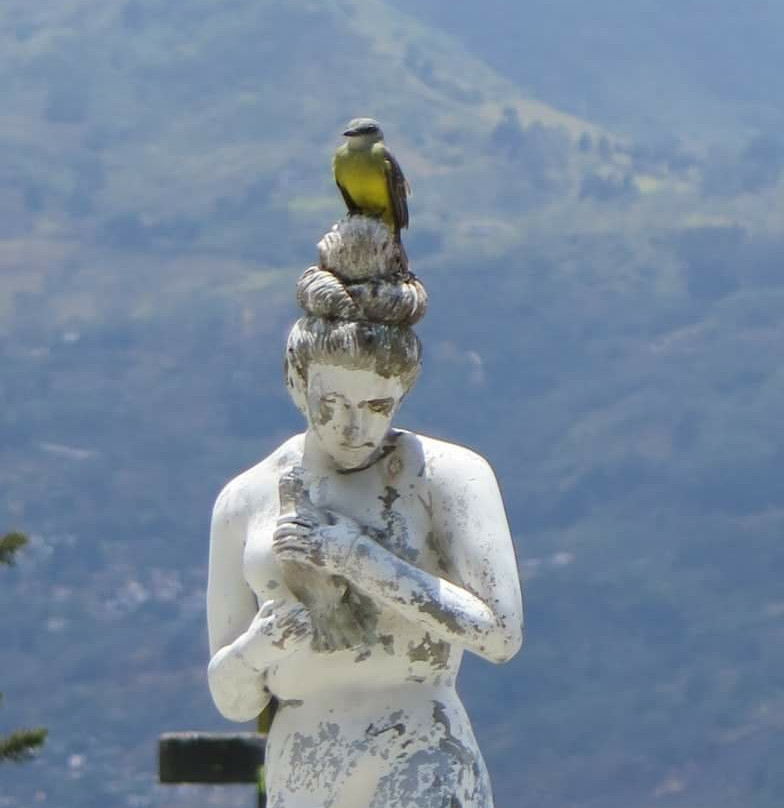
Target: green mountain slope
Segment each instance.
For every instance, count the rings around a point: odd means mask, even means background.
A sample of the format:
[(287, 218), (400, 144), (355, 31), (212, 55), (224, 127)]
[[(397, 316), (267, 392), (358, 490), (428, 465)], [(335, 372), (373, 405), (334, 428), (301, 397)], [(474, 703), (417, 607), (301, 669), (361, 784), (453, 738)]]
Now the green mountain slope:
[[(0, 120), (4, 153), (11, 154), (0, 198), (5, 236), (15, 242), (25, 233), (35, 245), (34, 260), (4, 261), (6, 281), (0, 293), (0, 311), (8, 311), (10, 290), (38, 289), (43, 277), (37, 266), (58, 261), (75, 268), (80, 299), (72, 303), (77, 312), (88, 310), (96, 285), (116, 284), (114, 276), (145, 276), (144, 266), (107, 274), (105, 261), (132, 261), (139, 252), (228, 258), (241, 277), (229, 271), (232, 284), (258, 269), (290, 266), (311, 258), (313, 232), (341, 213), (329, 172), (329, 158), (345, 119), (360, 111), (379, 116), (417, 194), (412, 201), (421, 253), (498, 250), (518, 243), (534, 209), (557, 207), (565, 221), (574, 220), (563, 195), (577, 198), (584, 183), (588, 192), (620, 197), (638, 186), (628, 155), (598, 128), (521, 94), (449, 39), (379, 3), (235, 2), (230, 6), (205, 0), (182, 7), (131, 0), (101, 5), (84, 0), (35, 9), (15, 0), (7, 4), (0, 67), (12, 78)], [(638, 177), (640, 186), (647, 190), (670, 178), (666, 165)], [(156, 275), (163, 294), (176, 270)], [(248, 261), (241, 273), (236, 261)]]
[[(137, 235), (154, 243), (180, 240), (211, 248), (262, 251), (249, 228), (272, 216), (293, 216), (306, 227), (339, 211), (328, 170), (328, 158), (347, 115), (363, 110), (390, 122), (388, 132), (427, 202), (435, 193), (419, 177), (466, 173), (460, 164), (473, 149), (482, 154), (482, 140), (498, 122), (503, 106), (513, 105), (527, 121), (566, 127), (572, 135), (596, 131), (590, 125), (515, 93), (512, 87), (449, 41), (399, 15), (380, 3), (231, 3), (231, 7), (203, 0), (184, 8), (137, 1), (105, 4), (98, 14), (87, 0), (29, 13), (24, 3), (9, 3), (2, 68), (15, 79), (3, 121), (4, 147), (22, 158), (11, 172), (28, 205), (98, 219), (99, 235), (117, 241)], [(434, 218), (450, 213), (432, 208)]]
[(618, 0), (597, 0), (589, 5), (578, 0), (538, 0), (512, 5), (499, 0), (478, 4), (449, 3), (445, 0), (401, 0), (399, 6), (430, 24), (447, 30), (496, 70), (551, 103), (645, 140), (663, 141), (675, 135), (717, 143), (736, 140), (756, 131), (780, 132), (782, 81), (779, 37), (784, 23), (784, 10), (779, 4), (756, 0), (739, 5), (728, 0), (639, 0), (631, 4)]

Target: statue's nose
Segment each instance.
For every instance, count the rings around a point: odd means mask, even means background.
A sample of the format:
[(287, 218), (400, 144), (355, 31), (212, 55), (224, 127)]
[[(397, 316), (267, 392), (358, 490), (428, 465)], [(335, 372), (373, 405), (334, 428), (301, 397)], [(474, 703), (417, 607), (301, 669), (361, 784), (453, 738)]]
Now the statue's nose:
[(356, 437), (359, 433), (359, 426), (355, 421), (346, 425), (343, 430), (343, 435), (346, 440), (350, 440)]
[(359, 417), (357, 412), (352, 409), (347, 409), (344, 413), (343, 434), (345, 440), (350, 440), (358, 435), (360, 428)]

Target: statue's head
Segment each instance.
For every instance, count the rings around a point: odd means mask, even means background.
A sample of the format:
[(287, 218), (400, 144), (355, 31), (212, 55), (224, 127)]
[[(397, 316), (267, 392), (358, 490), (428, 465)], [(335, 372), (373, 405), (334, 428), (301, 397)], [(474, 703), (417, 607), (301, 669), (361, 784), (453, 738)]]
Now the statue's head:
[[(307, 313), (292, 327), (288, 340), (285, 366), (288, 387), (294, 401), (308, 421), (309, 430), (321, 447), (342, 469), (364, 466), (382, 446), (401, 401), (412, 387), (421, 369), (422, 345), (410, 325), (423, 315), (427, 299), (422, 285), (411, 275), (395, 271), (397, 252), (384, 224), (357, 217), (342, 223), (320, 243), (321, 265), (307, 270), (298, 283), (298, 300)], [(372, 268), (383, 267), (383, 275)]]
[(293, 400), (306, 417), (310, 430), (322, 448), (340, 467), (349, 468), (364, 465), (381, 446), (401, 402), (416, 380), (421, 366), (421, 344), (411, 328), (358, 322), (332, 321), (308, 315), (300, 319), (291, 330), (287, 346), (286, 369), (287, 381)]

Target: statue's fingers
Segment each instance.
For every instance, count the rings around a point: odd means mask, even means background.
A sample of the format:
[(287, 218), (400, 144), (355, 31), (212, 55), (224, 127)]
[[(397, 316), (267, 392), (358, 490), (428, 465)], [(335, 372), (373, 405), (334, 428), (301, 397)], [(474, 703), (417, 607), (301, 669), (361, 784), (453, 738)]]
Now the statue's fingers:
[(295, 516), (285, 516), (278, 519), (277, 526), (280, 527), (287, 525), (294, 525), (307, 528), (312, 530), (316, 526), (316, 521), (307, 515), (298, 514)]
[(300, 564), (307, 564), (309, 560), (309, 554), (310, 548), (307, 543), (290, 538), (273, 543), (273, 549), (278, 560), (296, 562)]
[(281, 623), (286, 628), (297, 634), (301, 634), (307, 632), (310, 621), (305, 609), (301, 605), (297, 608), (292, 610), (282, 618)]
[(276, 528), (273, 534), (273, 543), (277, 543), (289, 538), (302, 538), (310, 534), (310, 528), (291, 522), (285, 522)]
[(302, 548), (289, 542), (281, 543), (274, 546), (274, 551), (279, 561), (299, 561), (304, 554)]

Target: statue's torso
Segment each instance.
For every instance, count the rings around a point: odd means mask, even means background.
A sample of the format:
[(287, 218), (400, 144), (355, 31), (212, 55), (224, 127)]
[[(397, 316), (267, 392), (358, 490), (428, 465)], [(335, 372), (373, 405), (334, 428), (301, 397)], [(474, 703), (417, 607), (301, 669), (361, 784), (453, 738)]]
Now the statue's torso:
[[(486, 768), (455, 685), (463, 648), (447, 642), (389, 606), (377, 605), (371, 633), (360, 646), (324, 653), (305, 643), (266, 670), (263, 684), (280, 702), (268, 738), (265, 774), (270, 808), (418, 808), (423, 805), (492, 808), (493, 802)], [(401, 432), (395, 450), (364, 470), (348, 473), (309, 467), (303, 461), (303, 436), (294, 437), (234, 483), (247, 509), (243, 575), (259, 602), (294, 599), (271, 544), (280, 514), (278, 480), (290, 469), (302, 466), (309, 499), (315, 507), (340, 512), (368, 528), (369, 534), (399, 558), (434, 576), (461, 585), (444, 550), (453, 541), (447, 526), (438, 524), (431, 459), (440, 451), (440, 464), (451, 450), (449, 445)], [(459, 510), (463, 505), (457, 497), (449, 506)]]
[[(420, 684), (453, 687), (462, 652), (388, 608), (378, 608), (368, 601), (371, 628), (359, 646), (325, 653), (305, 645), (268, 670), (266, 685), (281, 700), (299, 700), (315, 694), (322, 700), (327, 692), (352, 691), (358, 687), (372, 691)], [(367, 527), (377, 541), (400, 558), (438, 577), (449, 576), (433, 520), (425, 454), (416, 436), (401, 432), (395, 450), (363, 471), (347, 473), (305, 467), (305, 479), (310, 498), (315, 507), (339, 511)], [(291, 597), (284, 573), (274, 555), (271, 542), (280, 510), (269, 498), (261, 498), (248, 523), (244, 561), (244, 575), (261, 603), (270, 599)], [(282, 446), (273, 466), (282, 472), (302, 462), (302, 442), (294, 440)]]

